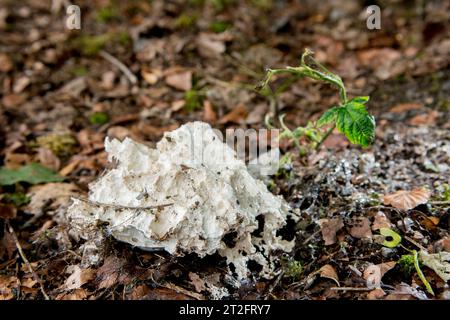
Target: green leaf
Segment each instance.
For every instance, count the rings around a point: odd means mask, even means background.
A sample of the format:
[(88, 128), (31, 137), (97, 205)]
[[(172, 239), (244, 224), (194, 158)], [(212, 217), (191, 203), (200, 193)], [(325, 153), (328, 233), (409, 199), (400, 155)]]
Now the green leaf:
[(317, 126), (320, 127), (329, 123), (335, 120), (336, 116), (337, 113), (339, 108), (337, 107), (332, 107), (324, 113), (322, 115), (319, 119), (317, 123)]
[(380, 228), (380, 234), (384, 236), (385, 237), (390, 237), (393, 239), (391, 240), (384, 240), (383, 245), (390, 248), (394, 248), (398, 246), (400, 243), (402, 239), (400, 235), (394, 231), (388, 228)]
[(32, 184), (36, 184), (48, 182), (60, 182), (65, 179), (53, 171), (37, 163), (33, 163), (16, 169), (0, 168), (0, 185), (11, 185), (20, 182), (26, 182)]
[(357, 97), (356, 97), (350, 100), (349, 103), (351, 103), (366, 104), (368, 102), (370, 97), (368, 96), (359, 96)]
[(374, 117), (367, 112), (364, 105), (353, 101), (346, 104), (345, 106), (338, 108), (336, 120), (336, 128), (347, 137), (351, 143), (360, 145), (366, 147), (373, 143), (375, 136), (375, 122)]

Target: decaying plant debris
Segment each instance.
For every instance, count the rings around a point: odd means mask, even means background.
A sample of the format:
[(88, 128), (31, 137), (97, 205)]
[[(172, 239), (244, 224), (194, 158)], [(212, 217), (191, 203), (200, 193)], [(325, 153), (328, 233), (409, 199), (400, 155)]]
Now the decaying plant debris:
[(276, 233), (284, 226), (289, 215), (288, 206), (281, 197), (273, 196), (264, 184), (251, 176), (242, 160), (238, 159), (234, 150), (220, 140), (208, 123), (194, 122), (183, 125), (175, 131), (165, 133), (155, 150), (126, 138), (123, 142), (106, 139), (105, 146), (110, 161), (116, 160), (117, 166), (104, 174), (99, 180), (91, 184), (88, 201), (75, 199), (67, 214), (74, 228), (74, 234), (88, 240), (85, 261), (98, 262), (92, 247), (101, 242), (102, 231), (97, 228), (99, 223), (107, 223), (107, 229), (115, 238), (147, 250), (163, 249), (177, 257), (187, 253), (196, 253), (200, 258), (217, 252), (226, 258), (228, 263), (240, 281), (248, 276), (248, 262), (253, 261), (262, 267), (261, 274), (269, 279), (273, 276), (274, 266), (271, 252), (278, 249), (287, 252), (293, 248), (294, 242), (282, 240)]

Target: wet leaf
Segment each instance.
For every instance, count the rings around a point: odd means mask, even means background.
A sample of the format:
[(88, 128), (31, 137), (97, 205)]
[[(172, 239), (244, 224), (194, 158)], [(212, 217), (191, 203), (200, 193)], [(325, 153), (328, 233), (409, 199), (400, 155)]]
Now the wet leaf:
[(427, 203), (430, 197), (430, 193), (427, 189), (423, 188), (417, 188), (410, 191), (404, 190), (400, 190), (394, 193), (383, 196), (383, 201), (385, 205), (390, 205), (398, 209), (406, 211), (414, 208), (421, 204)]

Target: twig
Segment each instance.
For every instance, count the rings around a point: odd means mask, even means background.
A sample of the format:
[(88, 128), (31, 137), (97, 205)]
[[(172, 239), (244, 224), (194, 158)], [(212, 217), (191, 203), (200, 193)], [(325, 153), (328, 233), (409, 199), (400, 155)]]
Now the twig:
[(45, 299), (46, 300), (50, 300), (50, 299), (46, 292), (44, 288), (41, 280), (37, 274), (36, 274), (27, 258), (26, 257), (23, 251), (16, 234), (14, 230), (8, 221), (7, 222), (8, 230), (9, 232), (12, 236), (19, 253), (22, 259), (27, 266), (29, 271), (32, 275), (34, 279), (38, 282), (40, 286), (40, 290)]
[(158, 209), (173, 205), (173, 203), (149, 206), (127, 206), (115, 204), (109, 204), (92, 201), (86, 198), (78, 197), (71, 197), (74, 199), (80, 200), (80, 201), (99, 206), (110, 207), (122, 209), (139, 210)]
[(99, 51), (99, 55), (108, 61), (115, 66), (120, 70), (121, 70), (131, 83), (132, 84), (136, 84), (138, 80), (136, 76), (130, 71), (131, 70), (116, 58), (107, 52), (103, 50)]
[(330, 290), (339, 291), (370, 291), (374, 289), (371, 289), (363, 287), (331, 287)]

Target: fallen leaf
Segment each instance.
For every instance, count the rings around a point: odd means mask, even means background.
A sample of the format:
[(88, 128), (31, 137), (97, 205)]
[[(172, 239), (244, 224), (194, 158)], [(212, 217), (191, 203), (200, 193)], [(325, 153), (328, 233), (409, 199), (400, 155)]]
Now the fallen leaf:
[(109, 256), (105, 261), (103, 265), (98, 269), (97, 274), (97, 280), (99, 283), (99, 289), (105, 288), (109, 288), (113, 286), (118, 282), (121, 271), (126, 262), (125, 260), (114, 256)]
[(337, 273), (333, 266), (326, 264), (319, 269), (318, 272), (321, 277), (330, 279), (336, 282), (337, 286), (341, 286), (340, 285)]
[(23, 95), (14, 94), (10, 94), (8, 95), (4, 95), (2, 99), (2, 101), (3, 105), (7, 108), (13, 108), (18, 106), (22, 104), (25, 100), (25, 96), (22, 94)]
[(370, 300), (376, 300), (380, 299), (386, 295), (386, 293), (381, 288), (377, 288), (371, 291), (367, 294), (367, 299)]
[(40, 163), (44, 166), (52, 170), (57, 171), (59, 170), (61, 163), (59, 158), (49, 149), (44, 147), (40, 147), (39, 149), (38, 147), (38, 158)]
[(11, 60), (7, 54), (1, 53), (0, 56), (0, 72), (3, 72), (6, 73), (13, 69), (13, 64)]
[(219, 56), (223, 53), (224, 53), (226, 49), (226, 45), (225, 44), (222, 40), (217, 38), (216, 35), (203, 33), (198, 36), (197, 41), (197, 47), (200, 55), (204, 57), (215, 57)]
[(423, 188), (417, 188), (410, 191), (404, 190), (400, 190), (394, 193), (383, 196), (383, 203), (386, 205), (390, 205), (398, 209), (406, 211), (414, 208), (421, 204), (424, 204), (428, 202), (430, 196), (430, 192)]
[(10, 300), (14, 298), (14, 292), (18, 290), (18, 289), (20, 285), (19, 279), (14, 276), (12, 276), (0, 275), (0, 300)]
[(16, 169), (0, 168), (0, 185), (10, 185), (14, 184), (18, 182), (26, 182), (32, 184), (39, 184), (45, 182), (59, 182), (64, 180), (64, 179), (51, 170), (39, 164), (35, 163), (30, 164)]
[(433, 254), (430, 254), (423, 250), (419, 252), (420, 261), (426, 266), (430, 268), (436, 272), (441, 278), (443, 280), (446, 282), (450, 280), (450, 253), (446, 252), (441, 252)]
[(370, 265), (364, 270), (363, 277), (366, 281), (366, 284), (367, 288), (371, 289), (380, 288), (381, 284), (381, 279), (382, 277), (381, 270), (380, 266), (376, 265)]
[(391, 262), (386, 262), (376, 265), (380, 268), (381, 274), (381, 278), (390, 270), (394, 268), (396, 264), (396, 262), (394, 261), (389, 261)]
[(245, 107), (246, 106), (240, 105), (236, 107), (231, 111), (222, 117), (218, 122), (220, 124), (234, 123), (239, 124), (245, 119), (247, 115), (247, 111)]
[(162, 72), (158, 70), (156, 70), (150, 71), (142, 69), (144, 70), (141, 70), (141, 75), (146, 82), (151, 85), (153, 85), (157, 83), (162, 75)]
[(336, 234), (340, 229), (344, 227), (343, 221), (342, 217), (336, 217), (338, 218), (328, 219), (320, 219), (318, 222), (321, 229), (322, 237), (325, 242), (325, 245), (331, 245), (335, 243), (337, 239), (336, 238)]
[(150, 288), (146, 285), (141, 285), (134, 287), (132, 292), (127, 295), (127, 298), (130, 300), (141, 300), (150, 292)]
[(168, 85), (176, 89), (184, 91), (187, 91), (192, 89), (192, 72), (190, 71), (182, 71), (180, 72), (172, 73), (166, 76), (165, 80)]
[(439, 112), (435, 110), (431, 110), (430, 112), (423, 114), (418, 115), (409, 120), (409, 124), (410, 124), (414, 126), (428, 126), (436, 124), (437, 119), (441, 116)]
[(87, 298), (88, 296), (88, 295), (85, 289), (79, 288), (81, 289), (76, 289), (71, 293), (58, 295), (56, 298), (56, 300), (83, 300)]
[(204, 109), (203, 120), (204, 121), (213, 124), (217, 121), (217, 116), (211, 103), (209, 100), (205, 100), (203, 104)]
[(412, 103), (401, 103), (396, 105), (389, 110), (389, 112), (396, 113), (401, 113), (406, 112), (412, 110), (418, 110), (423, 108), (424, 107), (423, 105), (419, 103), (415, 103), (411, 102)]
[(352, 222), (353, 226), (350, 229), (350, 235), (355, 238), (361, 239), (362, 238), (366, 238), (370, 239), (372, 238), (372, 234), (370, 226), (370, 222), (368, 218), (362, 217), (357, 217), (359, 218), (354, 218)]
[(379, 211), (380, 212), (377, 212), (374, 218), (374, 221), (372, 225), (372, 230), (378, 230), (381, 228), (391, 228), (391, 223), (384, 213)]
[(17, 94), (22, 92), (30, 83), (30, 78), (26, 77), (27, 76), (22, 76), (15, 81), (13, 88), (13, 92)]
[(38, 282), (32, 277), (28, 277), (21, 280), (21, 286), (24, 287), (29, 288), (33, 288)]
[(72, 265), (67, 268), (67, 271), (72, 274), (66, 279), (66, 280), (63, 286), (63, 289), (67, 290), (71, 290), (78, 289), (85, 284), (91, 280), (94, 279), (96, 272), (95, 270), (89, 268), (87, 269), (82, 269), (77, 265)]
[(47, 183), (47, 184), (36, 186), (31, 187), (26, 195), (32, 198), (30, 202), (24, 210), (35, 215), (40, 214), (44, 208), (53, 210), (56, 209), (62, 205), (68, 205), (70, 197), (77, 195), (79, 191), (78, 187), (72, 183)]
[(200, 293), (200, 292), (206, 290), (205, 283), (200, 277), (198, 274), (191, 272), (189, 274), (190, 282), (194, 287), (196, 291)]
[(1, 203), (0, 204), (0, 219), (13, 219), (16, 217), (17, 209), (14, 207), (13, 206)]

